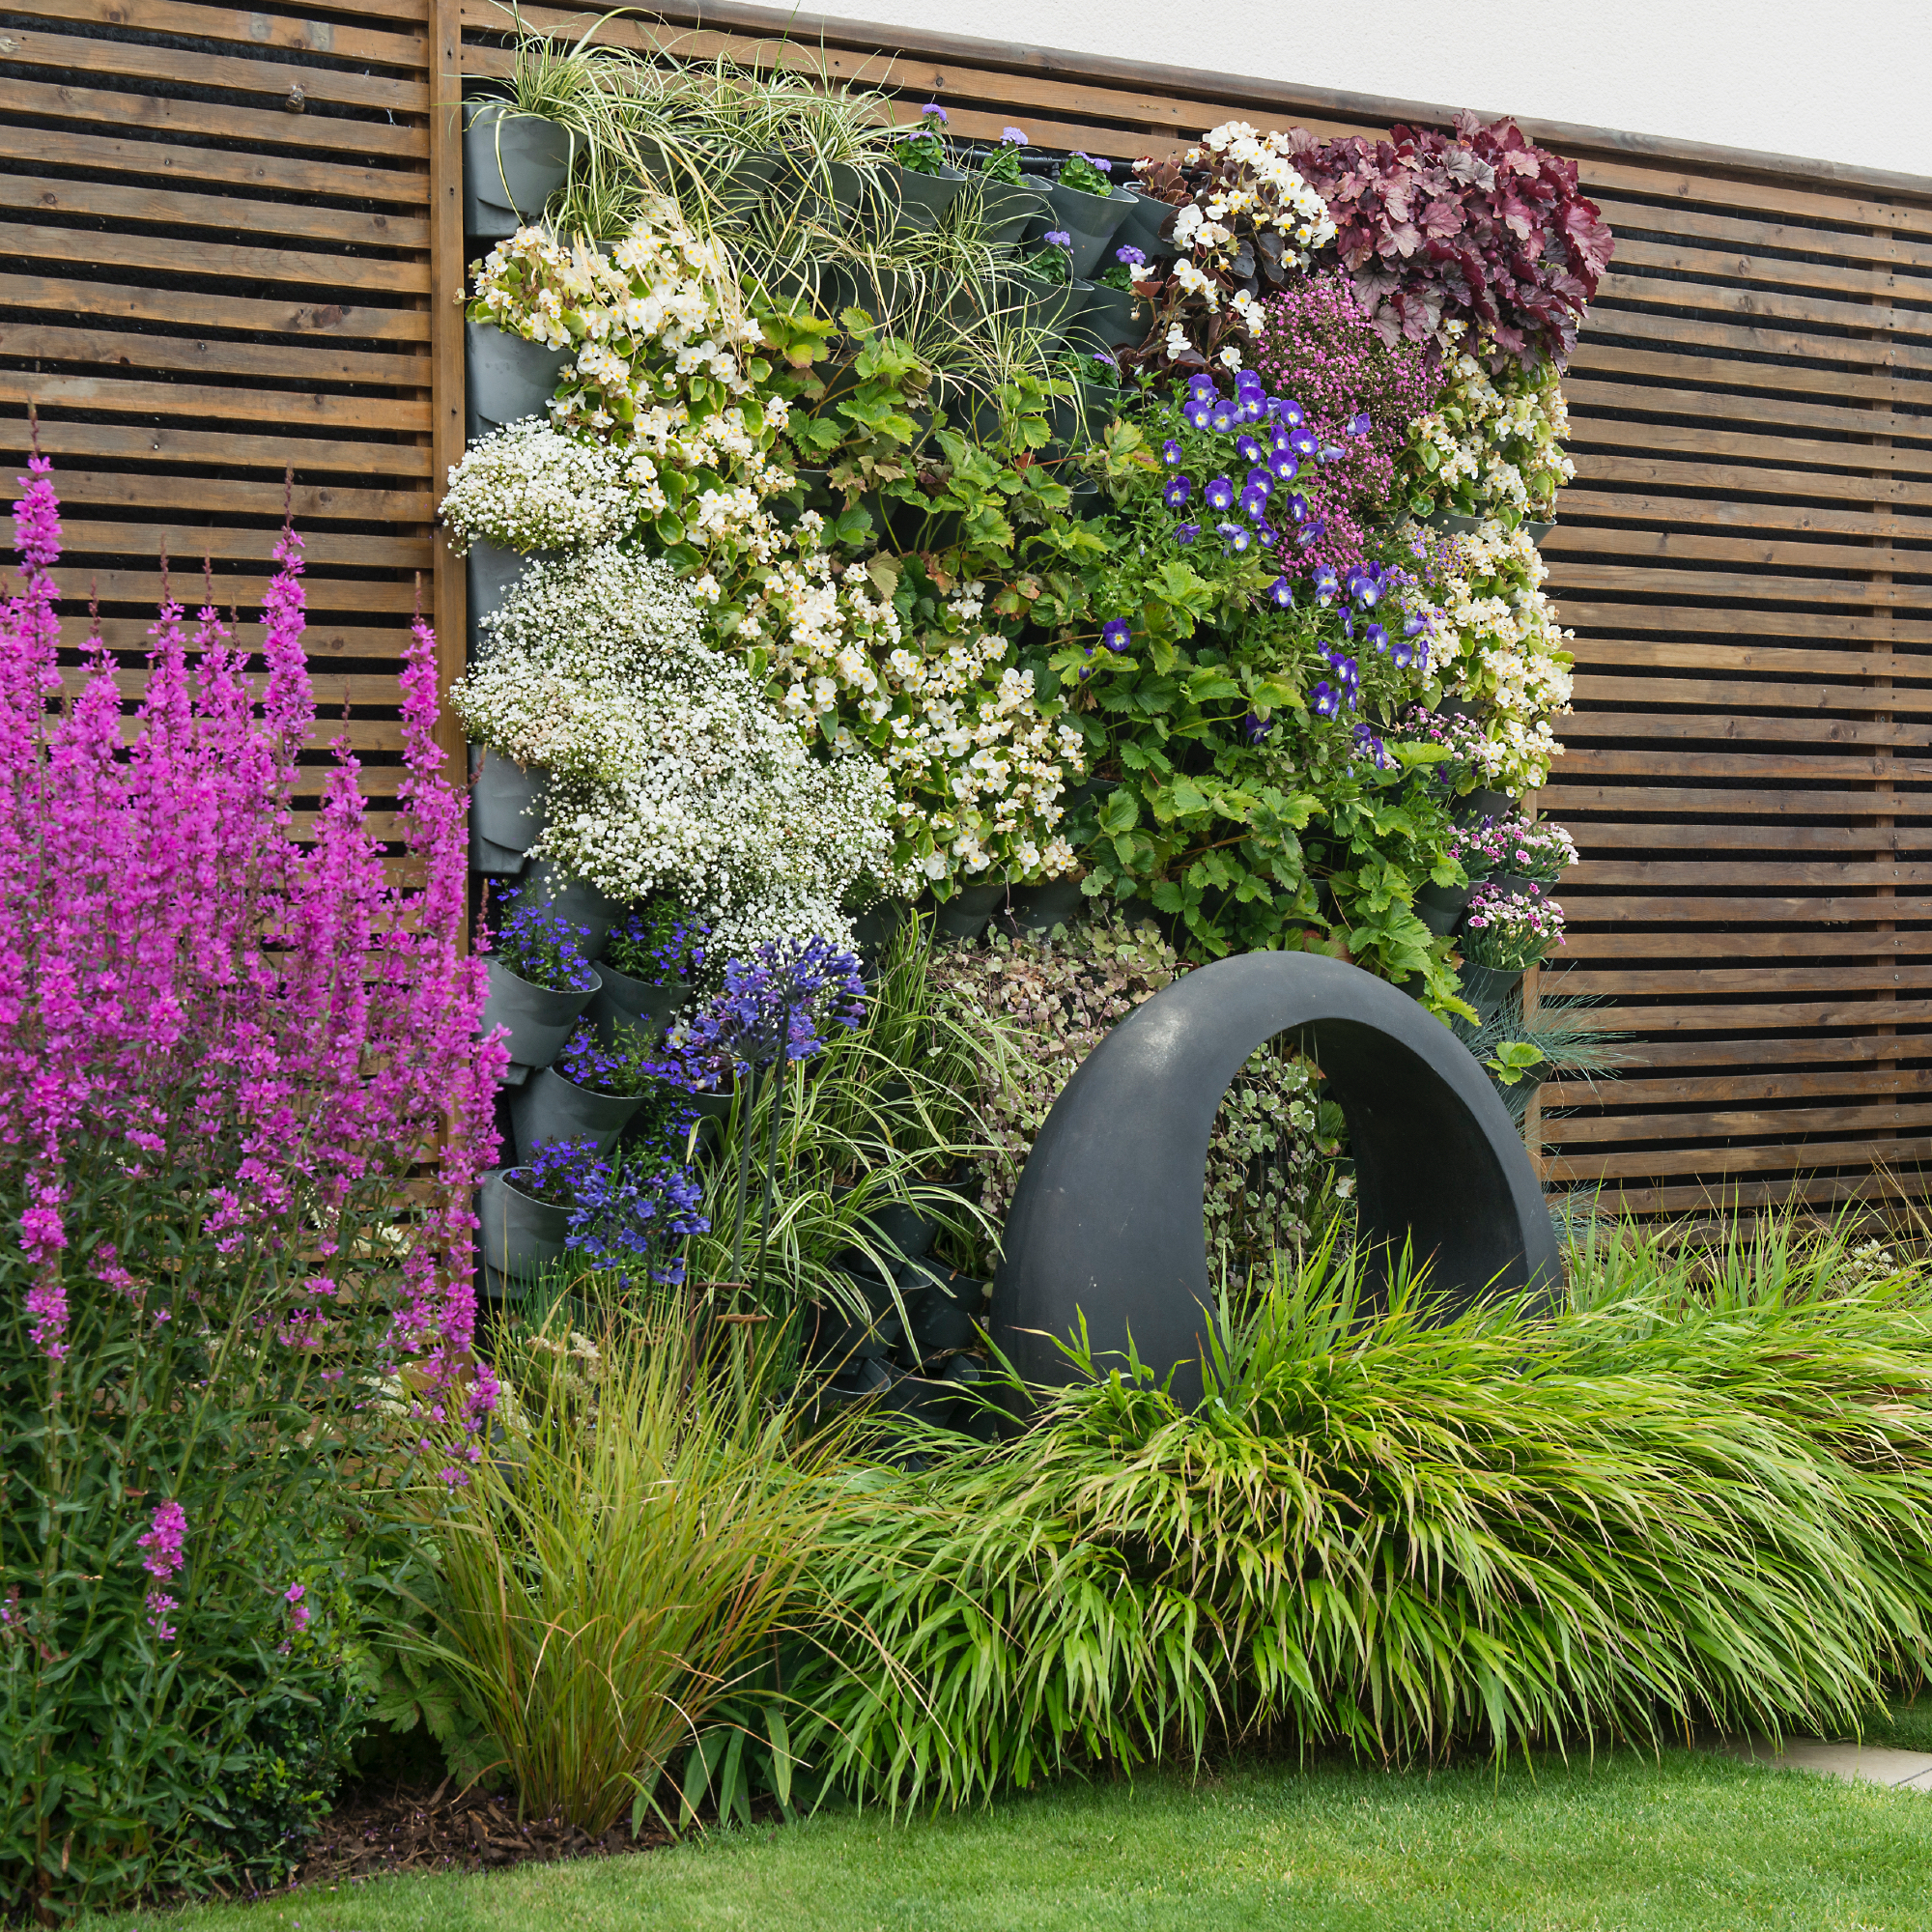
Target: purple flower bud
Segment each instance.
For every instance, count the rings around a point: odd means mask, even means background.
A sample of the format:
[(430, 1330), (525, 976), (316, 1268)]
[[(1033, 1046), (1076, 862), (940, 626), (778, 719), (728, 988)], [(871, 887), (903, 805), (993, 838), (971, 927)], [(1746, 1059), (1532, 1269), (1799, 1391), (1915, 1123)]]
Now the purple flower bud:
[(921, 110), (922, 117), (934, 120), (943, 126), (948, 125), (949, 117), (945, 109), (936, 101), (927, 101)]

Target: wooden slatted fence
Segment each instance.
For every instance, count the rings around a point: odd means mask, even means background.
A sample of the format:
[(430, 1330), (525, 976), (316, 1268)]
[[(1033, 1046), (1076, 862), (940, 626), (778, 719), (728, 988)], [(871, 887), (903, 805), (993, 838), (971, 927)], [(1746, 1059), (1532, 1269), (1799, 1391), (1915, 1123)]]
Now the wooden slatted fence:
[[(1642, 1212), (1682, 1212), (1714, 1198), (1836, 1200), (1871, 1189), (1874, 1162), (1914, 1178), (1932, 1155), (1932, 1101), (1920, 1097), (1932, 1014), (1932, 183), (1526, 122), (1528, 131), (1577, 159), (1620, 243), (1568, 380), (1578, 472), (1548, 548), (1552, 589), (1577, 638), (1577, 711), (1544, 808), (1575, 828), (1586, 859), (1566, 893), (1575, 923), (1567, 970), (1544, 983), (1603, 1000), (1600, 1021), (1632, 1039), (1621, 1081), (1545, 1090), (1554, 1183), (1597, 1187)], [(137, 652), (162, 535), (179, 560), (210, 549), (222, 601), (258, 594), (290, 465), (312, 564), (318, 654), (373, 765), (394, 757), (394, 666), (417, 571), (436, 564), (436, 613), (451, 666), (462, 635), (462, 574), (440, 560), (429, 526), (436, 477), (462, 446), (455, 91), (504, 72), (503, 11), (485, 0), (356, 0), (263, 15), (185, 0), (44, 0), (0, 26), (0, 113), (11, 132), (0, 179), (0, 433), (17, 457), (27, 400), (38, 401), (70, 505), (70, 587), (99, 586), (111, 643)], [(1341, 134), (1445, 119), (1445, 109), (725, 7), (605, 29), (684, 54), (782, 62), (946, 102), (955, 134), (988, 138), (1017, 121), (1038, 145), (1125, 156), (1168, 152), (1230, 116)], [(580, 31), (589, 16), (534, 11), (525, 19)]]

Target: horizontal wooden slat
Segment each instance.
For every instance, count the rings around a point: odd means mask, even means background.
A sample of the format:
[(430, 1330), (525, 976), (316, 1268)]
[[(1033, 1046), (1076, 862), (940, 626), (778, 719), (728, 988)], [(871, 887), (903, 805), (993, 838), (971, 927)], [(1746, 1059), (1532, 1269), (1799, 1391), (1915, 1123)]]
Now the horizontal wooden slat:
[(259, 424), (279, 433), (312, 426), (332, 434), (362, 428), (389, 436), (405, 432), (426, 432), (431, 424), (428, 398), (359, 397), (246, 388), (235, 385), (126, 382), (94, 376), (75, 377), (0, 370), (0, 404), (35, 405), (42, 411), (61, 409), (175, 416)]
[[(325, 470), (421, 478), (430, 472), (430, 451), (422, 445), (346, 440), (313, 436), (183, 430), (166, 423), (140, 428), (43, 418), (40, 429), (42, 448), (50, 456), (118, 457), (151, 462), (169, 460), (244, 468), (297, 469), (298, 474)], [(0, 449), (25, 453), (24, 418), (0, 418)]]
[(423, 309), (320, 301), (292, 290), (287, 299), (238, 297), (40, 276), (0, 274), (0, 306), (47, 312), (71, 321), (111, 316), (188, 329), (222, 328), (299, 335), (317, 333), (392, 341), (429, 341), (429, 317)]
[[(1830, 1106), (1797, 1104), (1757, 1109), (1735, 1108), (1704, 1112), (1653, 1112), (1637, 1117), (1597, 1115), (1587, 1120), (1554, 1120), (1546, 1123), (1547, 1138), (1560, 1148), (1605, 1147), (1663, 1140), (1694, 1141), (1698, 1143), (1804, 1136), (1808, 1149), (1811, 1137), (1847, 1132), (1889, 1135), (1919, 1132), (1932, 1127), (1932, 1105), (1902, 1103), (1874, 1097), (1870, 1102)], [(1647, 1171), (1640, 1161), (1622, 1172), (1671, 1171), (1667, 1168)], [(1802, 1152), (1790, 1164), (1804, 1164)]]
[(1713, 246), (1739, 247), (1758, 256), (1768, 249), (1829, 257), (1833, 259), (1932, 271), (1932, 242), (1866, 227), (1831, 227), (1780, 223), (1670, 207), (1602, 192), (1593, 194), (1603, 215), (1618, 235), (1620, 251), (1630, 243), (1634, 230), (1664, 233)]
[[(298, 478), (286, 507), (304, 531), (325, 521), (380, 521), (395, 526), (427, 523), (435, 513), (436, 499), (428, 491), (344, 488), (304, 483)], [(166, 504), (184, 516), (216, 515), (280, 519), (285, 508), (285, 484), (281, 478), (260, 482), (194, 476), (169, 476), (166, 489)], [(75, 470), (60, 466), (54, 475), (65, 509), (70, 516), (79, 507), (151, 510), (156, 505), (156, 478), (150, 474)]]
[(1932, 990), (1932, 965), (1885, 962), (1857, 967), (1756, 964), (1743, 967), (1708, 965), (1679, 971), (1649, 967), (1641, 972), (1594, 972), (1572, 965), (1565, 974), (1565, 992), (1577, 996), (1613, 995), (1634, 988), (1649, 996), (1734, 993), (1747, 998), (1792, 992), (1820, 997), (1850, 991), (1900, 992)]
[(427, 355), (378, 351), (322, 336), (286, 345), (218, 339), (167, 336), (127, 329), (72, 328), (0, 317), (0, 355), (30, 358), (40, 364), (67, 361), (110, 366), (117, 376), (164, 371), (199, 374), (214, 382), (229, 381), (243, 394), (249, 392), (241, 379), (264, 379), (325, 389), (345, 384), (426, 388), (432, 377)]
[[(83, 608), (91, 596), (104, 604), (133, 604), (146, 608), (157, 606), (164, 588), (159, 571), (99, 569), (63, 563), (52, 572), (61, 596), (72, 607)], [(408, 613), (413, 609), (415, 593), (410, 582), (387, 582), (365, 578), (344, 579), (310, 574), (304, 581), (308, 605), (317, 611), (353, 612), (386, 611)], [(258, 609), (270, 580), (264, 576), (215, 573), (215, 588), (221, 609), (235, 601), (246, 611)], [(202, 579), (198, 569), (188, 568), (173, 581), (185, 601), (200, 602)]]
[(1720, 1178), (1748, 1174), (1811, 1174), (1847, 1167), (1865, 1168), (1883, 1160), (1921, 1162), (1932, 1158), (1932, 1138), (1903, 1133), (1847, 1141), (1820, 1138), (1797, 1147), (1750, 1145), (1740, 1147), (1706, 1140), (1691, 1148), (1645, 1150), (1639, 1152), (1561, 1156), (1548, 1162), (1548, 1178), (1560, 1182), (1592, 1181), (1631, 1176), (1697, 1176), (1714, 1188)]
[(377, 25), (346, 25), (330, 20), (254, 13), (182, 0), (14, 0), (8, 11), (15, 17), (66, 23), (83, 32), (90, 26), (105, 26), (305, 54), (418, 70), (427, 66), (428, 43), (420, 27), (398, 18), (390, 31)]
[[(1906, 751), (1932, 748), (1932, 724), (1912, 721), (1862, 719), (1824, 715), (1821, 706), (1791, 716), (1699, 709), (1661, 714), (1623, 709), (1608, 711), (1591, 708), (1564, 720), (1564, 741), (1573, 750), (1599, 739), (1641, 747), (1647, 755), (1674, 762), (1673, 745), (1725, 740), (1740, 743), (1785, 743), (1822, 749), (1829, 747), (1895, 748)], [(1867, 712), (1888, 696), (1868, 689), (1858, 695)], [(1762, 701), (1762, 687), (1749, 686), (1743, 692), (1754, 707)], [(1598, 678), (1593, 686), (1615, 681)]]
[(1932, 761), (1905, 755), (1872, 755), (1849, 748), (1828, 755), (1801, 756), (1793, 751), (1770, 753), (1689, 751), (1682, 748), (1646, 746), (1632, 750), (1575, 746), (1563, 761), (1564, 781), (1586, 783), (1612, 776), (1653, 777), (1666, 774), (1676, 781), (1723, 781), (1739, 783), (1771, 781), (1855, 782), (1861, 780), (1888, 780), (1897, 783), (1932, 781)]
[[(190, 561), (206, 554), (218, 562), (241, 558), (267, 563), (279, 540), (279, 531), (203, 525), (185, 519), (174, 522), (102, 523), (75, 519), (70, 514), (63, 515), (63, 549), (70, 558), (95, 554), (156, 555), (164, 541), (170, 556)], [(382, 570), (429, 570), (433, 557), (428, 536), (345, 534), (327, 530), (302, 533), (304, 558), (312, 565), (366, 564)]]
[[(1799, 291), (1818, 291), (1854, 298), (1869, 304), (1932, 301), (1932, 285), (1904, 264), (1865, 269), (1845, 264), (1785, 259), (1777, 255), (1719, 246), (1693, 236), (1662, 243), (1627, 235), (1620, 237), (1615, 259), (1620, 271), (1640, 268), (1666, 270), (1672, 279), (1701, 286), (1711, 277), (1753, 283), (1773, 314), (1789, 312), (1782, 307)], [(1834, 312), (1840, 304), (1833, 300), (1824, 305)]]

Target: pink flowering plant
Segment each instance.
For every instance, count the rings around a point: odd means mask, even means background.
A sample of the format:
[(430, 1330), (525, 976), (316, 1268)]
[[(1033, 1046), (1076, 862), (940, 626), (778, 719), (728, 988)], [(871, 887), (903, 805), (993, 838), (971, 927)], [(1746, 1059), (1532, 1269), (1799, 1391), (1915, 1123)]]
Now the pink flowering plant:
[(1534, 884), (1515, 893), (1488, 881), (1475, 887), (1464, 919), (1461, 946), (1465, 958), (1473, 964), (1506, 972), (1524, 971), (1537, 963), (1552, 947), (1565, 944), (1563, 908)]
[[(435, 639), (417, 624), (404, 669), (399, 814), (415, 883), (391, 877), (344, 746), (318, 770), (300, 762), (316, 718), (304, 661), (300, 539), (282, 535), (258, 661), (210, 607), (191, 624), (171, 595), (152, 630), (144, 695), (128, 718), (107, 647), (90, 639), (64, 681), (53, 579), (61, 539), (50, 467), (37, 455), (15, 512), (20, 575), (0, 618), (0, 1916), (110, 1904), (153, 1886), (272, 1880), (298, 1855), (369, 1703), (364, 1620), (382, 1492), (371, 1476), (489, 1407), (494, 1384), (472, 1356), (471, 1186), (495, 1147), (490, 1109), (501, 1046), (477, 1043), (483, 967), (463, 951), (467, 884), (462, 810), (436, 746)], [(436, 1461), (445, 1481), (466, 1479), (462, 1453)]]

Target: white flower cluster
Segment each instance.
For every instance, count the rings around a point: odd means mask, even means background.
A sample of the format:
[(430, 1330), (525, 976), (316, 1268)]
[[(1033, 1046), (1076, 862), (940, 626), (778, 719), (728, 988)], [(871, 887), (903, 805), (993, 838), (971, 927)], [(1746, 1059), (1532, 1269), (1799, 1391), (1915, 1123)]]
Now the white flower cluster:
[[(1211, 156), (1214, 180), (1175, 216), (1175, 242), (1183, 254), (1175, 270), (1189, 293), (1201, 293), (1210, 308), (1216, 306), (1214, 286), (1187, 257), (1203, 256), (1214, 267), (1227, 270), (1239, 249), (1243, 230), (1281, 236), (1284, 261), (1305, 268), (1312, 253), (1333, 240), (1337, 231), (1324, 201), (1293, 166), (1290, 138), (1278, 129), (1262, 136), (1246, 122), (1228, 122), (1208, 132), (1183, 157), (1183, 164), (1193, 168)], [(1198, 290), (1182, 269), (1201, 278)]]
[(1506, 511), (1537, 521), (1553, 521), (1556, 491), (1575, 477), (1575, 465), (1562, 447), (1570, 426), (1555, 364), (1546, 362), (1529, 374), (1513, 358), (1505, 358), (1500, 376), (1492, 373), (1489, 357), (1461, 346), (1467, 325), (1453, 321), (1444, 327), (1455, 345), (1445, 363), (1446, 386), (1435, 410), (1412, 424), (1406, 465), (1419, 475), (1421, 487), (1438, 495), (1448, 506), (1471, 515)]
[(1437, 555), (1444, 560), (1433, 582), (1437, 601), (1435, 668), (1451, 695), (1484, 702), (1490, 739), (1501, 749), (1493, 775), (1505, 788), (1520, 793), (1541, 787), (1561, 749), (1548, 720), (1570, 710), (1573, 685), (1568, 640), (1542, 587), (1548, 568), (1526, 530), (1507, 531), (1492, 518), (1471, 534), (1447, 539)]
[(611, 541), (631, 529), (641, 515), (655, 515), (667, 507), (653, 460), (640, 449), (589, 441), (562, 433), (541, 417), (531, 415), (480, 440), (448, 473), (448, 490), (441, 506), (452, 554), (461, 556), (478, 539), (520, 553), (583, 550)]
[(906, 639), (893, 599), (863, 563), (841, 567), (823, 551), (781, 561), (770, 575), (767, 607), (774, 631), (770, 667), (783, 715), (840, 749), (867, 743), (895, 781), (898, 863), (914, 865), (935, 881), (954, 873), (980, 875), (995, 866), (1011, 877), (1058, 876), (1075, 866), (1073, 851), (1055, 830), (1065, 813), (1059, 802), (1067, 771), (1078, 772), (1082, 740), (1075, 727), (1041, 711), (1031, 672), (1010, 665), (1010, 641), (979, 627), (984, 585), (960, 584), (945, 604), (945, 625)]
[(840, 906), (857, 883), (896, 891), (910, 882), (893, 864), (894, 800), (885, 771), (863, 754), (817, 761), (766, 699), (744, 666), (703, 644), (696, 603), (665, 564), (605, 547), (574, 559), (533, 565), (495, 621), (496, 646), (451, 696), (471, 733), (506, 755), (551, 768), (550, 823), (533, 851), (621, 900), (667, 891), (716, 926), (710, 951), (720, 959), (744, 953), (767, 938), (849, 935)]

